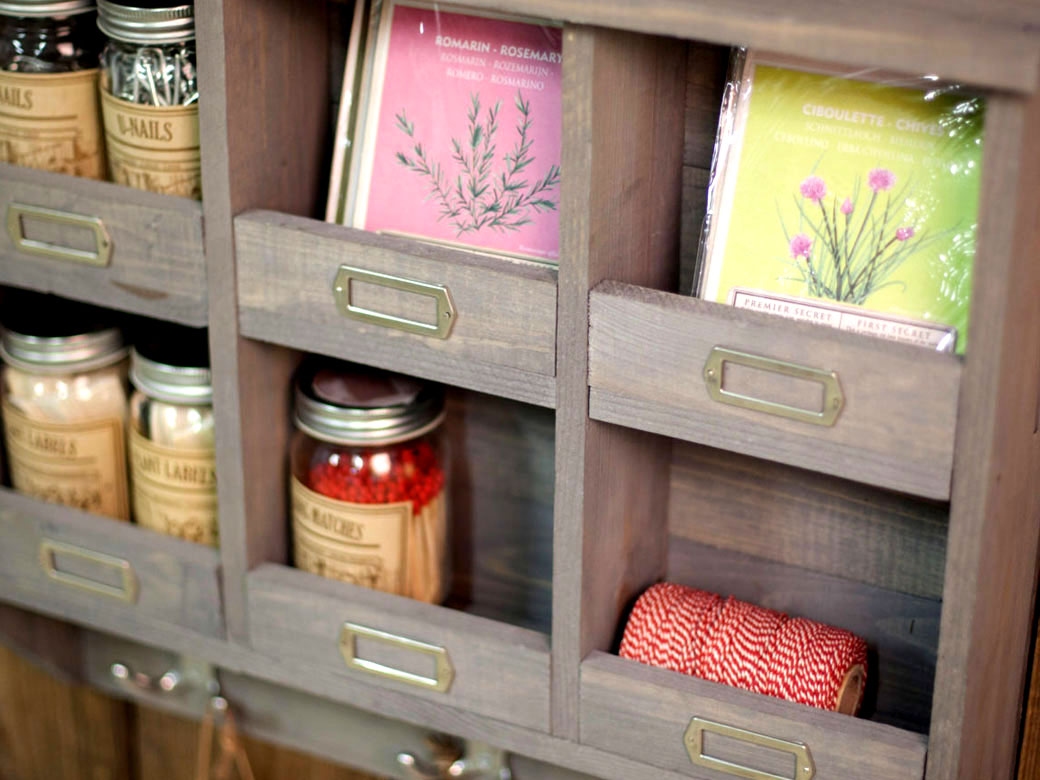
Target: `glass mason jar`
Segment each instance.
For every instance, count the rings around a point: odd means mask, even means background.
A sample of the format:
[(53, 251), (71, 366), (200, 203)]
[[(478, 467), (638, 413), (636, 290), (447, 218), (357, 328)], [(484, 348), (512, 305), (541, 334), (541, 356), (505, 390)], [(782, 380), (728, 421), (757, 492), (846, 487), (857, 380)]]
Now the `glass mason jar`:
[(94, 0), (0, 0), (0, 112), (5, 120), (0, 125), (0, 162), (99, 179), (104, 177), (103, 143), (97, 97), (98, 62), (103, 40), (96, 27)]
[(316, 363), (304, 366), (298, 374), (295, 397), (295, 432), (291, 446), (293, 540), (296, 567), (313, 573), (431, 603), (443, 601), (448, 587), (448, 536), (446, 455), (440, 427), (444, 417), (444, 400), (442, 388), (407, 377), (356, 367)]
[(193, 5), (136, 0), (124, 4), (107, 0), (98, 0), (98, 26), (108, 39), (101, 56), (101, 97), (109, 171), (112, 181), (137, 188), (184, 197), (201, 198), (201, 174), (198, 119), (198, 89)]
[(9, 471), (13, 488), (24, 494), (124, 521), (130, 520), (125, 452), (126, 388), (126, 351), (118, 328), (84, 330), (67, 335), (29, 335), (5, 329), (0, 337), (3, 395), (2, 410)]
[(161, 348), (138, 346), (131, 351), (129, 379), (134, 388), (130, 402), (129, 449), (133, 518), (141, 526), (190, 541), (213, 546), (218, 544), (216, 477), (211, 375), (207, 359), (197, 355), (193, 358), (162, 354)]

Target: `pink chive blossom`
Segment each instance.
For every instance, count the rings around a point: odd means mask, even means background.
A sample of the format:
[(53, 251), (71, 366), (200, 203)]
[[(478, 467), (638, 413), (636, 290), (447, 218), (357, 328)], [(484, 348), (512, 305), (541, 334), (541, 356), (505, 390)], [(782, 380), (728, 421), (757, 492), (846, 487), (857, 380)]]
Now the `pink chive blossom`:
[(790, 242), (790, 250), (792, 258), (804, 257), (808, 261), (812, 247), (812, 241), (805, 233), (795, 235)]
[(846, 198), (843, 202), (840, 208), (841, 213), (846, 216), (850, 215), (853, 211), (853, 204), (850, 198)]
[(814, 202), (819, 202), (826, 196), (826, 186), (824, 181), (820, 178), (816, 176), (810, 176), (804, 180), (800, 186), (800, 191), (803, 197)]
[(895, 176), (893, 172), (884, 168), (875, 168), (870, 171), (868, 175), (868, 186), (875, 192), (891, 190), (895, 183)]
[(896, 234), (897, 240), (904, 242), (913, 237), (915, 233), (914, 227), (902, 227), (897, 229)]

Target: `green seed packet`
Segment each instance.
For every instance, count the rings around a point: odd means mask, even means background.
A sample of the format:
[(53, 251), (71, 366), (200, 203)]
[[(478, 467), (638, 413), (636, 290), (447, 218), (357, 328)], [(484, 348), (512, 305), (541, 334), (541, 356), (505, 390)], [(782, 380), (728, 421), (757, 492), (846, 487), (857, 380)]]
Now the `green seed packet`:
[(701, 298), (951, 352), (964, 353), (969, 308), (981, 169), (984, 101), (929, 77), (906, 79), (872, 71), (839, 76), (825, 68), (747, 52), (721, 123), (702, 251)]

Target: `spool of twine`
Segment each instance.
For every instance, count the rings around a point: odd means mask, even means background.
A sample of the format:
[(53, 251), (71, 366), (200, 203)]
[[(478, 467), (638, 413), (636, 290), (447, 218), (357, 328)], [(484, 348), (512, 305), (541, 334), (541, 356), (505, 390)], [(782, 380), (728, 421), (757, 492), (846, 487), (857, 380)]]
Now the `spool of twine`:
[(648, 589), (638, 598), (625, 628), (620, 650), (620, 656), (741, 689), (854, 716), (861, 704), (866, 677), (867, 646), (864, 640), (848, 631), (802, 618), (797, 618), (753, 604), (672, 583), (660, 583)]

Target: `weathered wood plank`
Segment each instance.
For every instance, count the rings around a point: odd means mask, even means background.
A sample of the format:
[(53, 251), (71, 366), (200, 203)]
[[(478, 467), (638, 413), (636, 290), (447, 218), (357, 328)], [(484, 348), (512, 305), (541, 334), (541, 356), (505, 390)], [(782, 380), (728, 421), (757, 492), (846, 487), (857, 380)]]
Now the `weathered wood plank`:
[(448, 397), (445, 431), (452, 456), (450, 473), (452, 589), (448, 604), (473, 614), (548, 633), (551, 625), (554, 456), (554, 415), (547, 410), (472, 392), (453, 391)]
[(948, 505), (921, 501), (851, 482), (698, 445), (677, 442), (673, 455), (669, 526), (672, 534), (694, 541), (922, 597), (941, 599), (945, 564)]
[[(592, 417), (930, 498), (948, 497), (960, 360), (931, 351), (783, 319), (705, 301), (607, 281), (591, 294), (590, 411)], [(715, 345), (836, 373), (846, 402), (834, 426), (826, 427), (715, 402), (709, 396), (702, 373), (707, 359)], [(748, 371), (747, 386), (732, 387), (727, 368), (723, 388), (818, 412), (821, 404), (820, 384), (808, 381), (795, 383), (765, 371)]]
[(929, 780), (1013, 776), (1032, 624), (1040, 524), (1040, 437), (1037, 433), (1036, 412), (1040, 386), (1040, 309), (1035, 301), (1040, 279), (1037, 249), (1040, 244), (1040, 188), (1040, 159), (1033, 141), (1040, 126), (1040, 96), (1027, 99), (992, 95), (987, 105), (986, 136), (969, 343), (959, 407), (940, 650), (932, 733), (933, 750), (928, 765)]
[[(881, 777), (894, 780), (919, 780), (923, 772), (926, 747), (925, 737), (884, 725), (766, 697), (597, 652), (581, 663), (582, 742), (670, 771), (704, 779), (722, 775), (692, 765), (682, 738), (692, 717), (698, 717), (787, 741), (805, 744), (810, 753), (819, 779), (870, 780)], [(727, 742), (709, 747), (706, 739), (704, 748), (714, 756), (791, 777), (793, 762), (791, 755)]]
[[(0, 536), (5, 540), (0, 550), (0, 599), (45, 610), (105, 628), (118, 626), (128, 630), (140, 625), (170, 625), (202, 636), (221, 637), (224, 631), (219, 589), (219, 556), (215, 550), (124, 523), (23, 497), (7, 490), (0, 490)], [(45, 539), (72, 545), (89, 553), (101, 553), (126, 562), (137, 582), (138, 596), (130, 604), (110, 596), (93, 593), (49, 577), (41, 562), (40, 543)], [(90, 563), (74, 555), (56, 555), (55, 569), (122, 588), (121, 571), (115, 565)]]
[(883, 723), (926, 733), (930, 716), (936, 660), (940, 601), (910, 596), (721, 549), (704, 546), (672, 537), (669, 552), (668, 580), (717, 593), (850, 630), (867, 640), (870, 651), (867, 685), (862, 715)]
[(1037, 14), (1030, 4), (1001, 0), (999, 14), (990, 18), (988, 6), (967, 0), (959, 0), (958, 13), (950, 13), (940, 0), (876, 0), (870, 4), (829, 2), (825, 0), (797, 0), (780, 4), (766, 0), (603, 0), (594, 4), (580, 0), (467, 0), (470, 7), (690, 39), (745, 46), (802, 56), (810, 52), (814, 58), (849, 65), (851, 71), (867, 65), (921, 74), (928, 73), (969, 84), (1028, 92), (1036, 88), (1040, 71), (1040, 43), (1035, 32)]
[[(345, 691), (355, 684), (382, 687), (514, 723), (540, 732), (549, 729), (549, 649), (546, 635), (482, 619), (464, 613), (326, 579), (284, 567), (264, 565), (249, 576), (250, 621), (252, 646), (259, 652), (283, 662), (291, 658), (311, 669), (319, 667), (340, 680)], [(348, 622), (444, 648), (454, 669), (454, 678), (447, 692), (432, 691), (346, 667), (338, 642), (341, 626)], [(427, 676), (432, 675), (430, 658), (415, 651), (372, 645), (362, 650), (359, 639), (358, 656)], [(502, 700), (508, 695), (509, 707), (503, 709)]]
[(561, 255), (558, 339), (557, 472), (555, 510), (553, 636), (553, 734), (573, 740), (577, 738), (577, 664), (591, 650), (609, 645), (620, 610), (631, 594), (658, 576), (664, 565), (664, 517), (669, 441), (589, 421), (587, 381), (588, 353), (588, 290), (602, 279), (615, 278), (671, 289), (676, 285), (680, 207), (685, 47), (679, 43), (608, 31), (566, 27), (564, 33), (564, 86), (563, 187), (561, 203)]
[(241, 642), (248, 638), (244, 573), (263, 561), (285, 559), (284, 508), (285, 485), (284, 448), (288, 424), (288, 378), (298, 358), (290, 352), (243, 339), (239, 331), (232, 216), (250, 208), (268, 208), (296, 214), (317, 214), (328, 170), (322, 153), (328, 125), (328, 21), (325, 3), (286, 3), (275, 0), (224, 0), (218, 3), (201, 3), (196, 11), (200, 90), (207, 98), (201, 101), (200, 114), (211, 357), (213, 372), (224, 596), (229, 635)]
[[(51, 293), (112, 308), (195, 326), (207, 324), (207, 296), (203, 250), (202, 206), (196, 201), (151, 193), (113, 184), (12, 166), (0, 163), (0, 216), (5, 224), (12, 204), (47, 208), (89, 218), (100, 218), (111, 243), (111, 257), (107, 268), (20, 251), (8, 229), (0, 231), (0, 283)], [(20, 234), (28, 239), (85, 251), (97, 251), (94, 231), (34, 217), (19, 220)]]
[(134, 776), (131, 766), (128, 733), (131, 714), (126, 705), (82, 686), (58, 681), (0, 645), (0, 777), (22, 780), (128, 780)]
[[(236, 235), (239, 261), (238, 284), (240, 316), (243, 333), (253, 337), (551, 406), (555, 368), (556, 273), (552, 269), (260, 211), (236, 219)], [(338, 308), (332, 285), (341, 264), (447, 288), (456, 310), (455, 322), (447, 339), (410, 333), (345, 317)], [(429, 324), (438, 319), (432, 297), (354, 282), (351, 297), (355, 305), (384, 314)]]

